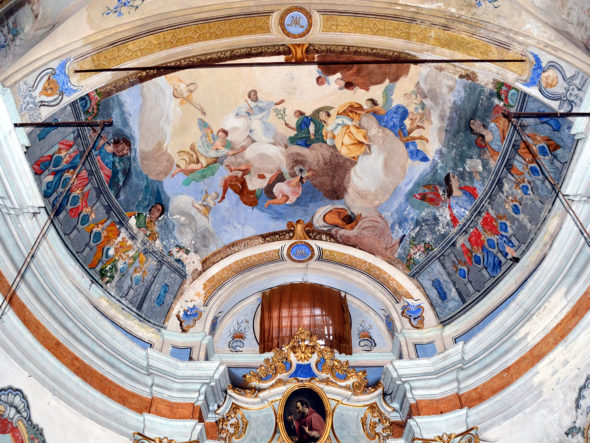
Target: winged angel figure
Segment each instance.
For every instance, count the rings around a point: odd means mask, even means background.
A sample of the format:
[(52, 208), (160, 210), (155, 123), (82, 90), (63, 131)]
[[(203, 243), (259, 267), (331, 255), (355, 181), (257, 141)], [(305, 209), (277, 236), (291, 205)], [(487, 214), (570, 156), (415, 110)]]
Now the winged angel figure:
[(201, 116), (206, 116), (206, 113), (202, 106), (194, 101), (193, 93), (197, 90), (198, 86), (197, 83), (185, 83), (177, 77), (173, 75), (166, 75), (166, 79), (173, 89), (173, 96), (180, 100), (180, 105), (189, 104), (199, 111), (203, 115)]

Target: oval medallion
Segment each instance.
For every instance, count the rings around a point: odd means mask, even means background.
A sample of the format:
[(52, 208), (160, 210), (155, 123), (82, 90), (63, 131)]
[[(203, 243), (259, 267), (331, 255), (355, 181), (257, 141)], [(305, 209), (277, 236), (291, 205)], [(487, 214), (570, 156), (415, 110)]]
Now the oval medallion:
[(300, 7), (292, 7), (287, 9), (281, 14), (279, 23), (282, 31), (285, 35), (291, 38), (301, 38), (307, 35), (311, 31), (312, 23), (312, 17), (309, 11)]
[(313, 247), (309, 243), (305, 242), (296, 242), (291, 244), (287, 250), (287, 254), (288, 258), (295, 262), (299, 262), (303, 263), (313, 259), (315, 253)]

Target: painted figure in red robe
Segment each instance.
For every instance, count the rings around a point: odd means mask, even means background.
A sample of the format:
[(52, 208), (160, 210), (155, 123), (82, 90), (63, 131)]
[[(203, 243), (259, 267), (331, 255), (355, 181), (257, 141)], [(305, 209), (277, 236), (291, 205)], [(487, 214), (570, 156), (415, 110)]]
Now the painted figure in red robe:
[(299, 417), (294, 419), (291, 413), (287, 418), (288, 422), (292, 424), (295, 430), (296, 436), (295, 442), (315, 442), (319, 440), (324, 433), (325, 429), (325, 421), (307, 402), (303, 400), (296, 401), (296, 410)]

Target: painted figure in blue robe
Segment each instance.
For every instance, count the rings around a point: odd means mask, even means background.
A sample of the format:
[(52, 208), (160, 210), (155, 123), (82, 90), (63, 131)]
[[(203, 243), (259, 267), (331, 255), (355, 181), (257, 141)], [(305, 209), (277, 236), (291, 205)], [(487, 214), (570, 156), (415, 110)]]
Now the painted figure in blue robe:
[(289, 137), (287, 143), (304, 147), (308, 147), (316, 143), (324, 143), (326, 142), (323, 136), (323, 128), (324, 126), (322, 122), (310, 116), (307, 116), (302, 110), (295, 110), (293, 115), (297, 120), (295, 126), (293, 126), (285, 122), (285, 126), (290, 129), (296, 131), (295, 135)]
[(33, 165), (33, 169), (36, 174), (40, 175), (47, 171), (50, 172), (48, 176), (44, 178), (43, 183), (42, 191), (45, 198), (49, 198), (60, 188), (65, 188), (68, 183), (62, 183), (66, 172), (75, 170), (79, 164), (81, 159), (80, 154), (78, 150), (72, 150), (74, 142), (70, 140), (62, 140), (59, 143), (56, 151), (53, 154), (41, 156)]
[[(113, 133), (112, 141), (108, 141), (102, 134), (97, 146), (96, 159), (104, 179), (113, 195), (117, 197), (127, 177), (131, 167), (131, 163), (129, 156), (131, 149), (131, 143), (129, 139), (121, 133)], [(92, 138), (97, 132), (96, 128), (92, 128)]]
[(266, 143), (272, 143), (276, 129), (273, 124), (268, 121), (272, 107), (281, 105), (286, 100), (282, 99), (276, 102), (259, 100), (258, 91), (253, 89), (248, 92), (244, 105), (238, 106), (234, 112), (234, 117), (248, 117), (249, 123), (249, 135), (254, 141)]
[(392, 107), (386, 111), (383, 107), (379, 106), (377, 101), (372, 98), (366, 99), (366, 108), (364, 113), (371, 113), (377, 120), (380, 125), (388, 129), (392, 132), (404, 143), (408, 153), (409, 159), (413, 161), (428, 162), (429, 158), (423, 151), (418, 148), (417, 141), (420, 140), (428, 142), (428, 138), (422, 135), (416, 136), (411, 135), (416, 129), (424, 129), (422, 125), (412, 126), (408, 129), (405, 124), (405, 120), (409, 117), (409, 110), (403, 105), (399, 104)]

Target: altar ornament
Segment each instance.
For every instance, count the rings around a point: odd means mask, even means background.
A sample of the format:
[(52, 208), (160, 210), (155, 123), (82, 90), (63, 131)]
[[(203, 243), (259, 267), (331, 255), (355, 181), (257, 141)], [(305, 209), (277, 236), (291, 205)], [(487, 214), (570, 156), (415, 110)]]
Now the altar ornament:
[(232, 439), (239, 440), (244, 436), (249, 426), (249, 422), (246, 418), (243, 411), (238, 405), (234, 404), (231, 408), (230, 411), (217, 421), (219, 429), (219, 436), (227, 442), (231, 442)]
[(458, 434), (453, 433), (449, 434), (445, 433), (439, 436), (435, 436), (434, 438), (413, 438), (411, 442), (424, 442), (447, 443), (480, 443), (480, 439), (478, 433), (478, 427), (472, 427)]
[(369, 406), (361, 419), (362, 428), (364, 433), (368, 440), (373, 441), (377, 440), (381, 443), (386, 441), (391, 438), (393, 438), (396, 427), (395, 422), (386, 416), (376, 403)]
[(336, 359), (334, 350), (319, 343), (318, 338), (310, 332), (300, 328), (291, 341), (280, 349), (274, 349), (272, 357), (264, 360), (263, 364), (255, 371), (251, 371), (243, 376), (247, 388), (269, 389), (277, 378), (283, 374), (290, 374), (292, 377), (297, 370), (297, 365), (301, 367), (305, 364), (314, 372), (308, 372), (312, 376), (317, 376), (323, 382), (342, 386), (356, 394), (372, 392), (381, 386), (369, 387), (365, 370), (358, 371), (349, 367), (349, 362)]
[(385, 400), (383, 384), (379, 382), (369, 387), (365, 370), (359, 371), (349, 367), (349, 362), (335, 358), (335, 350), (325, 345), (310, 331), (299, 329), (289, 343), (272, 351), (273, 355), (265, 360), (259, 368), (244, 375), (241, 387), (228, 386), (226, 398), (216, 412), (219, 418), (217, 422), (220, 436), (225, 441), (271, 441), (291, 443), (307, 438), (323, 443), (340, 441), (335, 423), (348, 423), (339, 430), (345, 434), (356, 433), (364, 442), (363, 433), (370, 440), (376, 440), (384, 436), (400, 438), (404, 431), (409, 403), (397, 402), (392, 405)]

